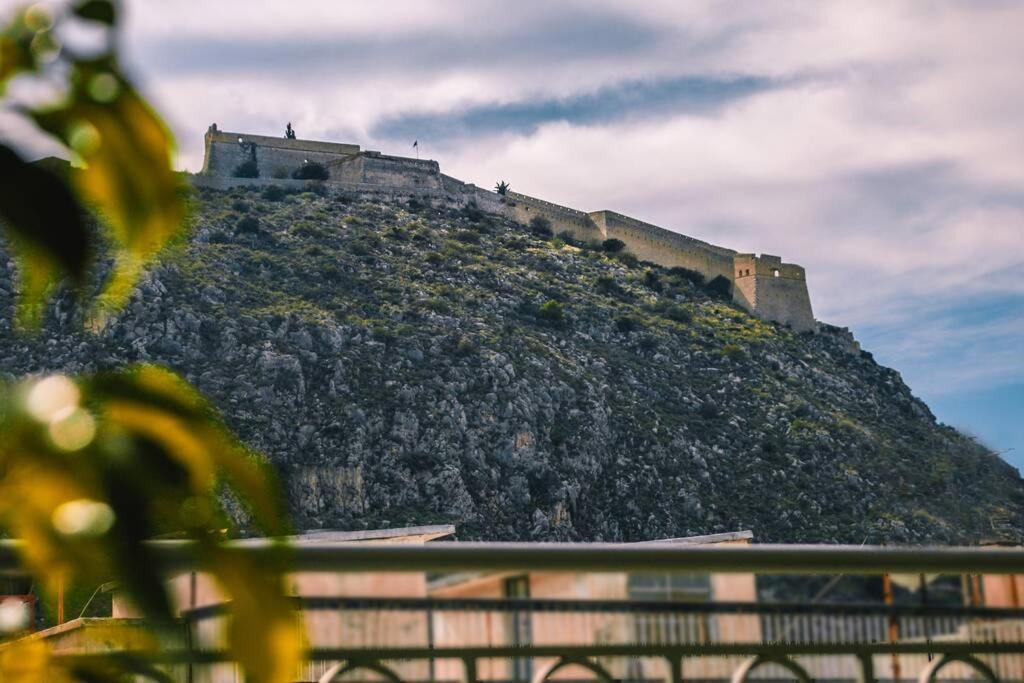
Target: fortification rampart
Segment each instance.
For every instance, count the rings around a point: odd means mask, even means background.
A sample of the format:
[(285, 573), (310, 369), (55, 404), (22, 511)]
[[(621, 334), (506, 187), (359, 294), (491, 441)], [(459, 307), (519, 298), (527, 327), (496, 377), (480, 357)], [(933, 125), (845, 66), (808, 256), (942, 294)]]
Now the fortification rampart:
[(807, 331), (816, 329), (806, 283), (805, 271), (801, 266), (782, 262), (781, 257), (773, 255), (738, 254), (734, 257), (733, 300), (750, 312), (764, 318), (786, 324), (799, 331)]
[[(341, 191), (363, 196), (402, 198), (425, 198), (455, 206), (474, 204), (488, 212), (499, 213), (527, 225), (537, 216), (547, 219), (555, 233), (565, 233), (582, 242), (596, 242), (612, 238), (620, 240), (637, 258), (668, 267), (678, 266), (701, 273), (707, 281), (721, 277), (731, 282), (734, 301), (756, 316), (804, 330), (816, 330), (803, 268), (773, 255), (742, 254), (608, 210), (589, 213), (512, 191), (503, 196), (441, 173), (437, 161), (384, 155), (379, 152), (361, 150), (358, 145), (322, 142), (224, 132), (212, 125), (206, 136), (206, 156), (202, 174), (194, 179), (198, 186), (224, 188), (242, 185), (280, 184), (302, 189), (309, 181), (291, 180), (291, 172), (306, 162), (321, 162), (329, 173), (327, 183)], [(258, 178), (233, 178), (239, 165), (249, 160), (257, 162)]]
[(603, 239), (603, 236), (585, 212), (556, 204), (516, 192), (508, 191), (505, 196), (506, 213), (519, 222), (528, 225), (537, 215), (550, 221), (554, 234), (568, 233), (575, 239), (586, 242)]
[(233, 175), (239, 166), (248, 161), (255, 161), (260, 177), (290, 177), (292, 171), (307, 162), (316, 162), (326, 166), (343, 158), (350, 158), (360, 154), (360, 147), (356, 145), (268, 137), (212, 130), (206, 133), (205, 144), (206, 151), (203, 173), (215, 175)]
[(708, 281), (720, 276), (731, 280), (733, 251), (698, 240), (610, 211), (605, 210), (588, 214), (606, 238), (622, 240), (628, 250), (635, 254), (638, 258), (668, 267), (682, 267), (701, 273)]

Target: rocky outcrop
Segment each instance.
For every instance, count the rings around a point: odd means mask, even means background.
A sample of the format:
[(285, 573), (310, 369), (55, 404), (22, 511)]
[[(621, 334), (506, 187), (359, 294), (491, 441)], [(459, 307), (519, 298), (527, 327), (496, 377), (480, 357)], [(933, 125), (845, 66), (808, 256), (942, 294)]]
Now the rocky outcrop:
[[(990, 535), (993, 515), (1019, 526), (1023, 487), (1017, 472), (991, 452), (937, 421), (894, 371), (878, 365), (845, 334), (803, 335), (753, 317), (693, 280), (692, 274), (533, 236), (520, 225), (475, 211), (359, 201), (310, 193), (280, 196), (239, 191), (199, 191), (192, 240), (150, 273), (119, 318), (99, 334), (83, 332), (70, 296), (57, 297), (42, 334), (28, 338), (12, 332), (12, 263), (0, 275), (0, 369), (8, 378), (52, 370), (79, 372), (140, 360), (163, 363), (182, 373), (208, 395), (247, 442), (268, 455), (281, 474), (299, 526), (348, 528), (455, 522), (463, 539), (636, 540), (750, 528), (761, 541), (973, 542)], [(243, 214), (258, 218), (259, 230), (238, 229)]]

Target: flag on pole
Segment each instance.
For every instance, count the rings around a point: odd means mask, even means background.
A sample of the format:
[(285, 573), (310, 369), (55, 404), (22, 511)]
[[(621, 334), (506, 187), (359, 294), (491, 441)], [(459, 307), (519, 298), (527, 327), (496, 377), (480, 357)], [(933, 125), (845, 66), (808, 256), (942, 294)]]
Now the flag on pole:
[(412, 145), (413, 148), (418, 148), (418, 140), (415, 140), (413, 144)]

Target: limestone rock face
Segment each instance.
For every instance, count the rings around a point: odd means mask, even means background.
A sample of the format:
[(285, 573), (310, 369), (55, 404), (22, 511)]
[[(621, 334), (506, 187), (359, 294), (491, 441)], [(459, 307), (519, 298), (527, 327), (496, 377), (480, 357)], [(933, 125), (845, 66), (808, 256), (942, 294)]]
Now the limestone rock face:
[[(199, 191), (192, 241), (152, 270), (120, 317), (99, 334), (81, 332), (80, 313), (67, 293), (53, 301), (43, 333), (29, 338), (13, 332), (13, 265), (0, 253), (0, 370), (7, 379), (44, 371), (84, 372), (134, 361), (166, 363), (202, 389), (246, 442), (268, 455), (281, 474), (298, 527), (354, 527), (453, 522), (464, 539), (638, 540), (752, 528), (759, 541), (848, 542), (974, 542), (991, 534), (993, 516), (1021, 529), (1022, 484), (1018, 472), (982, 446), (939, 423), (891, 369), (880, 367), (841, 329), (806, 335), (754, 318), (683, 271), (646, 266), (624, 255), (537, 237), (516, 223), (481, 213), (304, 193), (266, 199), (256, 192)], [(259, 218), (258, 233), (234, 231), (243, 214)]]

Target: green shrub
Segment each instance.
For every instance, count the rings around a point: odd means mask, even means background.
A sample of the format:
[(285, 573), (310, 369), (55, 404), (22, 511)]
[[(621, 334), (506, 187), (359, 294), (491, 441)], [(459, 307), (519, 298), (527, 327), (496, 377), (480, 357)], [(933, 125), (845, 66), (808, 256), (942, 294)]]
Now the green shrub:
[(651, 269), (647, 269), (644, 274), (643, 282), (646, 287), (656, 292), (662, 292), (663, 286), (659, 274), (655, 271)]
[(719, 408), (714, 402), (709, 399), (703, 402), (698, 409), (698, 414), (705, 419), (715, 419), (719, 414)]
[(257, 164), (255, 160), (250, 159), (237, 165), (233, 171), (232, 176), (240, 178), (259, 178), (259, 172)]
[(440, 253), (431, 251), (423, 258), (426, 262), (432, 265), (438, 265), (442, 263), (444, 259)]
[(667, 319), (682, 323), (690, 323), (693, 319), (693, 314), (689, 309), (678, 305), (671, 305), (661, 314)]
[(604, 251), (610, 253), (617, 253), (623, 251), (626, 245), (623, 241), (615, 238), (611, 238), (604, 240), (601, 244), (601, 246)]
[(595, 282), (595, 288), (600, 292), (608, 294), (620, 294), (624, 291), (614, 277), (610, 275), (599, 275)]
[(484, 219), (486, 215), (478, 206), (474, 201), (472, 201), (464, 206), (460, 211), (461, 216), (472, 222), (477, 222)]
[(455, 346), (454, 353), (459, 356), (466, 356), (471, 354), (475, 349), (475, 345), (469, 337), (464, 336), (460, 336)]
[(241, 234), (256, 234), (260, 232), (260, 225), (258, 219), (252, 216), (247, 215), (240, 218), (236, 224), (235, 229), (236, 233)]
[(615, 326), (618, 331), (624, 333), (629, 333), (641, 329), (642, 325), (641, 321), (634, 316), (624, 315), (615, 319)]
[(725, 357), (731, 360), (741, 360), (746, 357), (746, 353), (743, 348), (735, 344), (725, 344), (721, 350), (721, 354)]
[(328, 193), (326, 188), (321, 182), (309, 182), (304, 186), (303, 191), (306, 192), (311, 193), (319, 197), (326, 197)]
[(556, 421), (552, 427), (549, 436), (553, 445), (558, 446), (566, 442), (569, 436), (568, 428), (560, 421)]
[(560, 302), (553, 300), (549, 300), (538, 308), (536, 316), (538, 319), (554, 326), (561, 326), (565, 320), (564, 307)]
[(651, 335), (642, 335), (638, 342), (640, 349), (645, 352), (652, 352), (657, 348), (658, 344), (657, 338)]
[(283, 188), (277, 185), (270, 185), (262, 189), (261, 196), (264, 200), (276, 202), (283, 200), (287, 193)]
[(373, 326), (371, 330), (372, 337), (376, 340), (381, 342), (388, 343), (395, 341), (397, 337), (393, 331), (382, 325), (378, 324)]
[(446, 314), (451, 311), (449, 304), (444, 299), (433, 297), (428, 299), (423, 302), (423, 306), (429, 310), (437, 313)]
[(249, 208), (249, 204), (241, 199), (235, 199), (231, 204), (231, 208), (235, 211), (243, 214), (248, 212)]
[(289, 172), (287, 168), (283, 166), (278, 166), (274, 168), (270, 176), (275, 179), (287, 179), (289, 176)]
[(545, 238), (549, 238), (553, 236), (553, 233), (550, 220), (542, 216), (534, 216), (529, 223), (529, 228), (534, 235)]
[(706, 290), (713, 295), (720, 297), (727, 298), (731, 296), (732, 288), (732, 284), (729, 279), (721, 275), (719, 275), (706, 284)]
[(461, 242), (471, 244), (477, 244), (481, 242), (479, 233), (471, 230), (461, 230), (455, 234), (455, 238)]
[(690, 282), (699, 286), (704, 284), (705, 278), (700, 272), (683, 267), (676, 266), (669, 269), (669, 274)]
[(636, 268), (639, 264), (639, 260), (635, 255), (630, 252), (623, 251), (614, 255), (621, 263), (629, 268)]
[(295, 169), (291, 174), (293, 179), (306, 180), (326, 180), (330, 177), (327, 169), (321, 164), (317, 162), (307, 162)]

